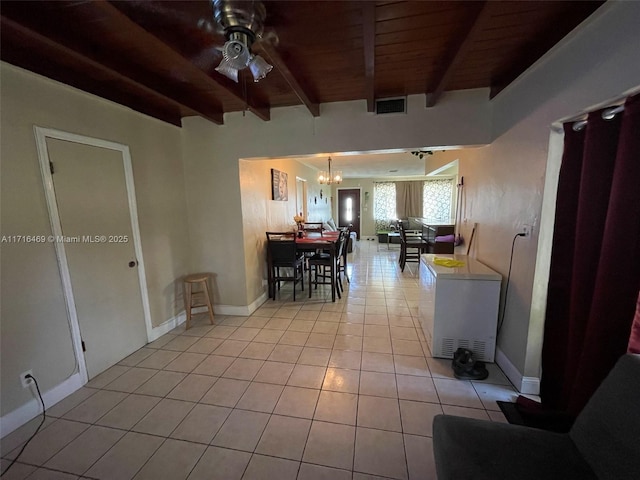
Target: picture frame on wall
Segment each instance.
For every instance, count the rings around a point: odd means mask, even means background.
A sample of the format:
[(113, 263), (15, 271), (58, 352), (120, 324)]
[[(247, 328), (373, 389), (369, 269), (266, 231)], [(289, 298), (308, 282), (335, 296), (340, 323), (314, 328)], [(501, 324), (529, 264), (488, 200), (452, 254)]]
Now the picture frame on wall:
[(288, 201), (288, 173), (280, 171), (275, 169), (271, 169), (272, 191), (272, 200), (277, 201)]

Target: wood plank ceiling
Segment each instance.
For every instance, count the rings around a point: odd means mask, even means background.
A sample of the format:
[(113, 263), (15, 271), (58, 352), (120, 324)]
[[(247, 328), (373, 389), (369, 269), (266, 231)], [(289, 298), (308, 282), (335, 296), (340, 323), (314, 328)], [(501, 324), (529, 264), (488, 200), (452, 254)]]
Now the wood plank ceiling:
[(305, 105), (311, 115), (320, 116), (320, 103), (366, 99), (367, 111), (374, 111), (375, 99), (425, 93), (427, 107), (433, 107), (445, 91), (489, 87), (491, 98), (496, 95), (604, 2), (590, 1), (266, 1), (265, 37), (252, 48), (276, 68), (257, 84), (244, 69), (237, 84), (214, 71), (222, 56), (215, 47), (223, 45), (225, 38), (205, 25), (213, 19), (210, 0), (172, 1), (2, 1), (0, 12), (0, 52), (2, 60), (108, 99), (164, 121), (180, 126), (182, 117), (197, 115), (222, 125), (225, 113), (248, 110), (267, 122), (273, 107)]

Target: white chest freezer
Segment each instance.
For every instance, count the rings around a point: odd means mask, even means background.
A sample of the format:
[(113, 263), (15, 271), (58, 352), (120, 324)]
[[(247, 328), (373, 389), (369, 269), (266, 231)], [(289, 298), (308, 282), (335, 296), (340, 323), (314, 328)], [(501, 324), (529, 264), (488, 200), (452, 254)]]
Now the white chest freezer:
[[(420, 265), (420, 285), (419, 318), (433, 357), (451, 358), (458, 347), (468, 348), (473, 352), (475, 359), (494, 363), (495, 355), (500, 289), (502, 276), (485, 265), (474, 259), (465, 255), (444, 255), (422, 254)], [(464, 266), (452, 268), (434, 264), (435, 257), (453, 259), (464, 262)]]

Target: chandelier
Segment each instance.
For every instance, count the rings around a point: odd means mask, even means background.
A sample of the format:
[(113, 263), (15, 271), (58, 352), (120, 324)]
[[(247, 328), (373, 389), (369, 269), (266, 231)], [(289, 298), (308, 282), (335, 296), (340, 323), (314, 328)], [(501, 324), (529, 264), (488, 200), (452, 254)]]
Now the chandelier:
[(328, 161), (328, 170), (324, 170), (319, 172), (317, 179), (318, 183), (323, 184), (329, 185), (334, 184), (340, 184), (343, 178), (342, 175), (342, 171), (338, 170), (332, 172), (331, 165), (331, 159), (329, 156)]

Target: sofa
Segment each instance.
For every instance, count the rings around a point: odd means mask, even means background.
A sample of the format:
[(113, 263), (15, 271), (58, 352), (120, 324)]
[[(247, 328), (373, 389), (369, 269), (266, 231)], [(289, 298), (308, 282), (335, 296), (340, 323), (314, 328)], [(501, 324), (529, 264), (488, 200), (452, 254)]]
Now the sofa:
[[(347, 245), (347, 249), (348, 253), (352, 253), (355, 243), (357, 240), (357, 233), (351, 230)], [(323, 230), (328, 231), (337, 231), (338, 227), (333, 218), (331, 218), (326, 222), (324, 222), (322, 226)]]
[(453, 416), (439, 415), (433, 419), (433, 448), (438, 480), (532, 480), (577, 479), (636, 480), (640, 478), (640, 355), (627, 354), (620, 359), (581, 412), (568, 433), (558, 433), (516, 425)]

